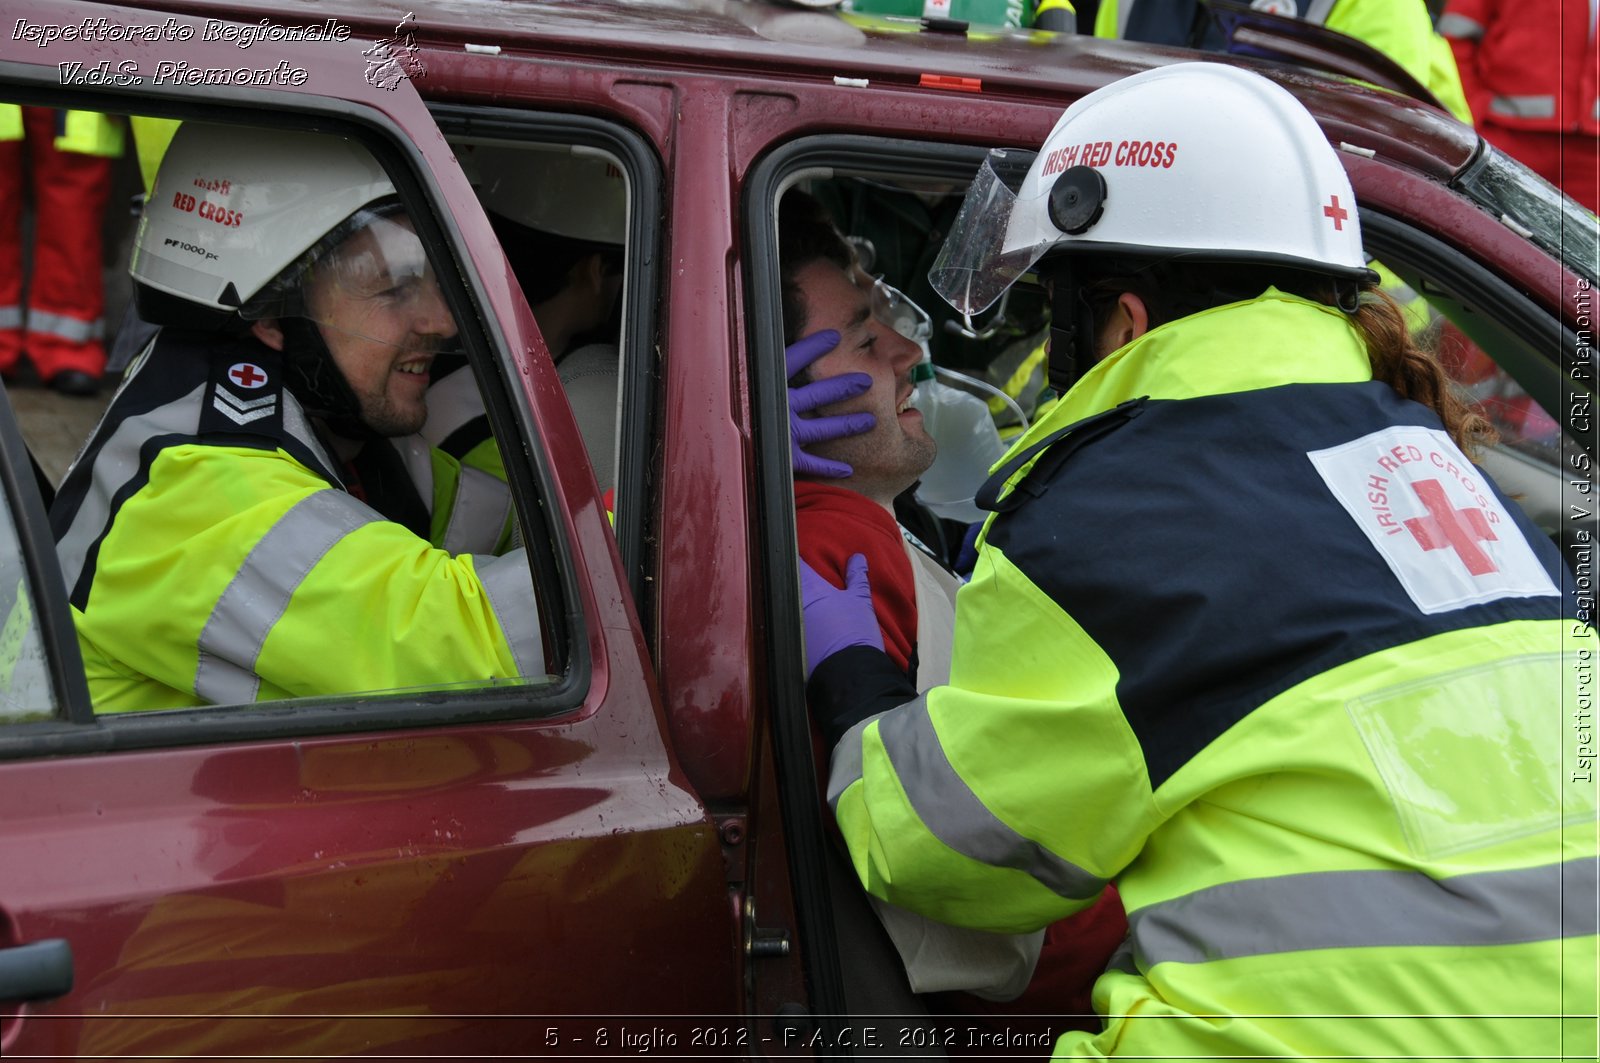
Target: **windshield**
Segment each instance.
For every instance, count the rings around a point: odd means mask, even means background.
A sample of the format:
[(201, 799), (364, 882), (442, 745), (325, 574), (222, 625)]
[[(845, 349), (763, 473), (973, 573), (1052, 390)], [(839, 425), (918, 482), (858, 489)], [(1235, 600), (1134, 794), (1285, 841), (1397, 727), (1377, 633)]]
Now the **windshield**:
[(1594, 284), (1600, 280), (1600, 226), (1595, 216), (1529, 169), (1486, 143), (1482, 154), (1457, 179), (1456, 186), (1486, 210), (1528, 232), (1530, 240), (1557, 257), (1570, 271)]

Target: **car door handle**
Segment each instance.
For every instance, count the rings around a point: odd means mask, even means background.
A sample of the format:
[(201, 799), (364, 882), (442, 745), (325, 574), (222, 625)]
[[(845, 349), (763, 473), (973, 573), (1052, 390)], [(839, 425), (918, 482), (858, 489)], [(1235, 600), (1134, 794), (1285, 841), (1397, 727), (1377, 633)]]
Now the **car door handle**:
[(70, 942), (65, 939), (50, 939), (0, 950), (0, 1002), (29, 1002), (53, 999), (69, 993), (73, 986), (73, 959)]

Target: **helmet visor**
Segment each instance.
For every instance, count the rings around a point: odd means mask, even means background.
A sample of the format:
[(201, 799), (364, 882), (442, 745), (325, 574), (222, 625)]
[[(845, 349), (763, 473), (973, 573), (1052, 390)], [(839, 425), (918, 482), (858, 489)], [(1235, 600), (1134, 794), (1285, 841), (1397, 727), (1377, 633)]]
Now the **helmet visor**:
[(1055, 240), (1032, 239), (1031, 232), (1024, 208), (1032, 205), (1019, 194), (1038, 153), (1014, 148), (990, 150), (974, 179), (948, 235), (928, 274), (931, 287), (953, 307), (969, 318), (991, 307), (1011, 285), (1028, 272)]
[(443, 307), (443, 297), (426, 248), (403, 212), (360, 210), (275, 281), (240, 313), (247, 318), (300, 317), (349, 333), (376, 337), (388, 334), (396, 317), (412, 319)]

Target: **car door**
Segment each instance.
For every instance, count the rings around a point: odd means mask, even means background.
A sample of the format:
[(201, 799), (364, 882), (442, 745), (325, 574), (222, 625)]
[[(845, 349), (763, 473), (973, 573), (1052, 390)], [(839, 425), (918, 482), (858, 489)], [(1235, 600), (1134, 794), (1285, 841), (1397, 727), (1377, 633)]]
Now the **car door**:
[[(24, 0), (7, 8), (15, 31), (0, 41), (0, 98), (32, 105), (303, 130), (360, 140), (387, 169), (431, 254), (488, 407), (530, 560), (547, 663), (542, 676), (96, 717), (89, 702), (54, 544), (9, 407), (0, 404), (0, 473), (6, 496), (0, 519), (0, 664), (0, 1032), (6, 1057), (301, 1055), (603, 1051), (624, 1033), (616, 1016), (725, 1014), (739, 1009), (736, 947), (716, 829), (674, 760), (635, 612), (584, 446), (539, 333), (472, 190), (414, 89), (403, 23), (391, 38), (254, 39), (246, 52), (228, 23), (146, 10), (135, 14), (85, 4)], [(109, 55), (106, 72), (66, 86), (63, 70), (92, 71)]]

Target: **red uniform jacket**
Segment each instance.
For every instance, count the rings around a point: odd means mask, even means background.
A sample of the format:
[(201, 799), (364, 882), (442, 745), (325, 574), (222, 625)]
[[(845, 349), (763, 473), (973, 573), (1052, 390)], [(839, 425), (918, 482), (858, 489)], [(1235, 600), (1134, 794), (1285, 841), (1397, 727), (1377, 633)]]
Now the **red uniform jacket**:
[(1589, 0), (1449, 0), (1437, 30), (1450, 41), (1469, 106), (1477, 124), (1511, 129), (1595, 135), (1600, 129), (1595, 16)]

